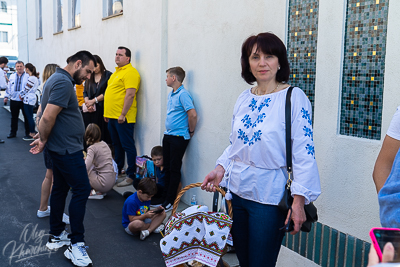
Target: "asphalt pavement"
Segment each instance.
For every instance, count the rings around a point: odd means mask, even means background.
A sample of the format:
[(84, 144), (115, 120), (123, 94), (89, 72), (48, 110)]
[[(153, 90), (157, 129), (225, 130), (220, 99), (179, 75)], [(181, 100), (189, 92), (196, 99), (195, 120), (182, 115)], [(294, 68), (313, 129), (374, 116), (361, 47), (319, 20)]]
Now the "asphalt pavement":
[[(73, 266), (71, 262), (63, 256), (66, 246), (55, 252), (50, 253), (44, 248), (48, 238), (49, 224), (49, 217), (39, 219), (36, 215), (39, 206), (41, 186), (46, 171), (43, 160), (43, 155), (33, 155), (29, 153), (30, 143), (22, 140), (24, 133), (23, 123), (19, 121), (17, 137), (10, 139), (6, 138), (10, 130), (10, 113), (2, 107), (2, 100), (0, 106), (0, 139), (6, 140), (4, 144), (0, 144), (0, 266), (27, 266), (32, 267), (41, 266)], [(130, 236), (125, 233), (121, 223), (124, 198), (112, 189), (103, 200), (88, 200), (84, 224), (85, 228), (85, 239), (89, 255), (93, 262), (93, 266), (144, 267), (165, 266), (159, 246), (161, 234), (152, 234), (143, 241), (136, 237)]]

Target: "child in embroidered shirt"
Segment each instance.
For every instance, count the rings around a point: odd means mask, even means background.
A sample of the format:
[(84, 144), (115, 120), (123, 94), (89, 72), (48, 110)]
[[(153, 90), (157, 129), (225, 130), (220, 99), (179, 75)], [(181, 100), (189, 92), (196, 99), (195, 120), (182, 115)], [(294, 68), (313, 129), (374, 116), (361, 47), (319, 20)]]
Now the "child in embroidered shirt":
[(93, 189), (88, 199), (102, 199), (106, 194), (114, 186), (116, 179), (116, 173), (113, 166), (113, 162), (112, 155), (111, 151), (109, 147), (104, 141), (100, 141), (101, 139), (101, 130), (96, 124), (92, 123), (87, 126), (85, 134), (85, 140), (88, 146), (87, 153), (85, 160), (86, 167), (88, 172), (89, 180), (90, 184)]
[[(138, 185), (137, 192), (127, 198), (124, 204), (122, 212), (122, 224), (126, 232), (131, 235), (136, 235), (140, 234), (140, 239), (144, 240), (151, 232), (158, 233), (165, 229), (162, 223), (166, 216), (165, 210), (162, 210), (160, 214), (149, 210), (151, 199), (157, 192), (157, 186), (154, 180), (150, 178), (142, 178)], [(162, 206), (158, 209), (163, 209)]]

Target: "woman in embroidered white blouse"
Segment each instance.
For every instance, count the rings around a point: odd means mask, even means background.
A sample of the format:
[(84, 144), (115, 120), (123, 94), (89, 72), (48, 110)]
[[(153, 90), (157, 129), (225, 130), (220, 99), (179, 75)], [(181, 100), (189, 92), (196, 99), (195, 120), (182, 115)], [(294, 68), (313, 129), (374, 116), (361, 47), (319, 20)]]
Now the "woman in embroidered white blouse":
[[(232, 197), (233, 217), (232, 235), (240, 266), (275, 266), (284, 232), (278, 230), (288, 222), (290, 215), (282, 214), (277, 206), (282, 197), (287, 178), (286, 165), (285, 136), (285, 104), (286, 92), (290, 86), (286, 83), (289, 79), (290, 69), (286, 54), (286, 49), (282, 41), (272, 33), (261, 33), (256, 36), (251, 36), (243, 43), (241, 61), (243, 79), (251, 85), (256, 81), (258, 85), (246, 90), (240, 95), (234, 107), (229, 145), (217, 161), (216, 168), (205, 177), (201, 188), (208, 191), (215, 191), (212, 185), (218, 185), (226, 187), (228, 191), (227, 198)], [(304, 206), (317, 199), (320, 193), (320, 183), (317, 165), (315, 159), (311, 113), (312, 109), (308, 98), (300, 88), (294, 87), (291, 98), (292, 106), (292, 154), (294, 179), (291, 187), (291, 191), (294, 198), (292, 218), (294, 225), (294, 229), (290, 234), (295, 234), (300, 230), (302, 223), (306, 220)]]

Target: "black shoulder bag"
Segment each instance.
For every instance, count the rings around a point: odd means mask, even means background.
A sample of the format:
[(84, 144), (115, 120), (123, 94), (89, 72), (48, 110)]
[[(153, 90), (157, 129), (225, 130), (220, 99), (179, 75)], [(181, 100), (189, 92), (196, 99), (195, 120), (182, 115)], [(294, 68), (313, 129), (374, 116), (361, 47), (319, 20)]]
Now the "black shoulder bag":
[[(286, 158), (288, 178), (285, 188), (283, 196), (278, 206), (282, 213), (286, 216), (290, 209), (290, 219), (288, 224), (279, 229), (287, 232), (293, 231), (294, 227), (293, 221), (291, 220), (292, 210), (293, 197), (291, 195), (291, 189), (290, 189), (292, 181), (291, 174), (292, 176), (292, 155), (291, 132), (291, 96), (293, 88), (294, 87), (290, 87), (287, 92), (286, 98), (285, 111), (286, 140)], [(312, 202), (309, 204), (304, 206), (306, 217), (306, 221), (302, 224), (301, 231), (306, 232), (310, 232), (312, 228), (312, 224), (318, 220), (317, 209)]]

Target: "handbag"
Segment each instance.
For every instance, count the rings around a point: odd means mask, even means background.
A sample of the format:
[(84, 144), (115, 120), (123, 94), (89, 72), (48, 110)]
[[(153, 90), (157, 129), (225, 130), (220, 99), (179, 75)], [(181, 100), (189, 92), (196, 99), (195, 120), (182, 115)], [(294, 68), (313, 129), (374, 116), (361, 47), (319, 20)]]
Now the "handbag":
[[(292, 157), (291, 134), (291, 100), (290, 100), (293, 88), (294, 87), (290, 87), (287, 92), (286, 98), (285, 111), (286, 140), (286, 158), (288, 178), (287, 182), (285, 186), (284, 193), (282, 198), (277, 207), (286, 215), (290, 210), (290, 219), (287, 225), (283, 226), (283, 227), (279, 229), (287, 232), (291, 232), (294, 228), (293, 222), (291, 219), (292, 208), (293, 198), (291, 194), (292, 172)], [(312, 224), (318, 220), (317, 209), (312, 202), (304, 206), (306, 217), (306, 221), (302, 224), (301, 231), (306, 232), (311, 232)]]

